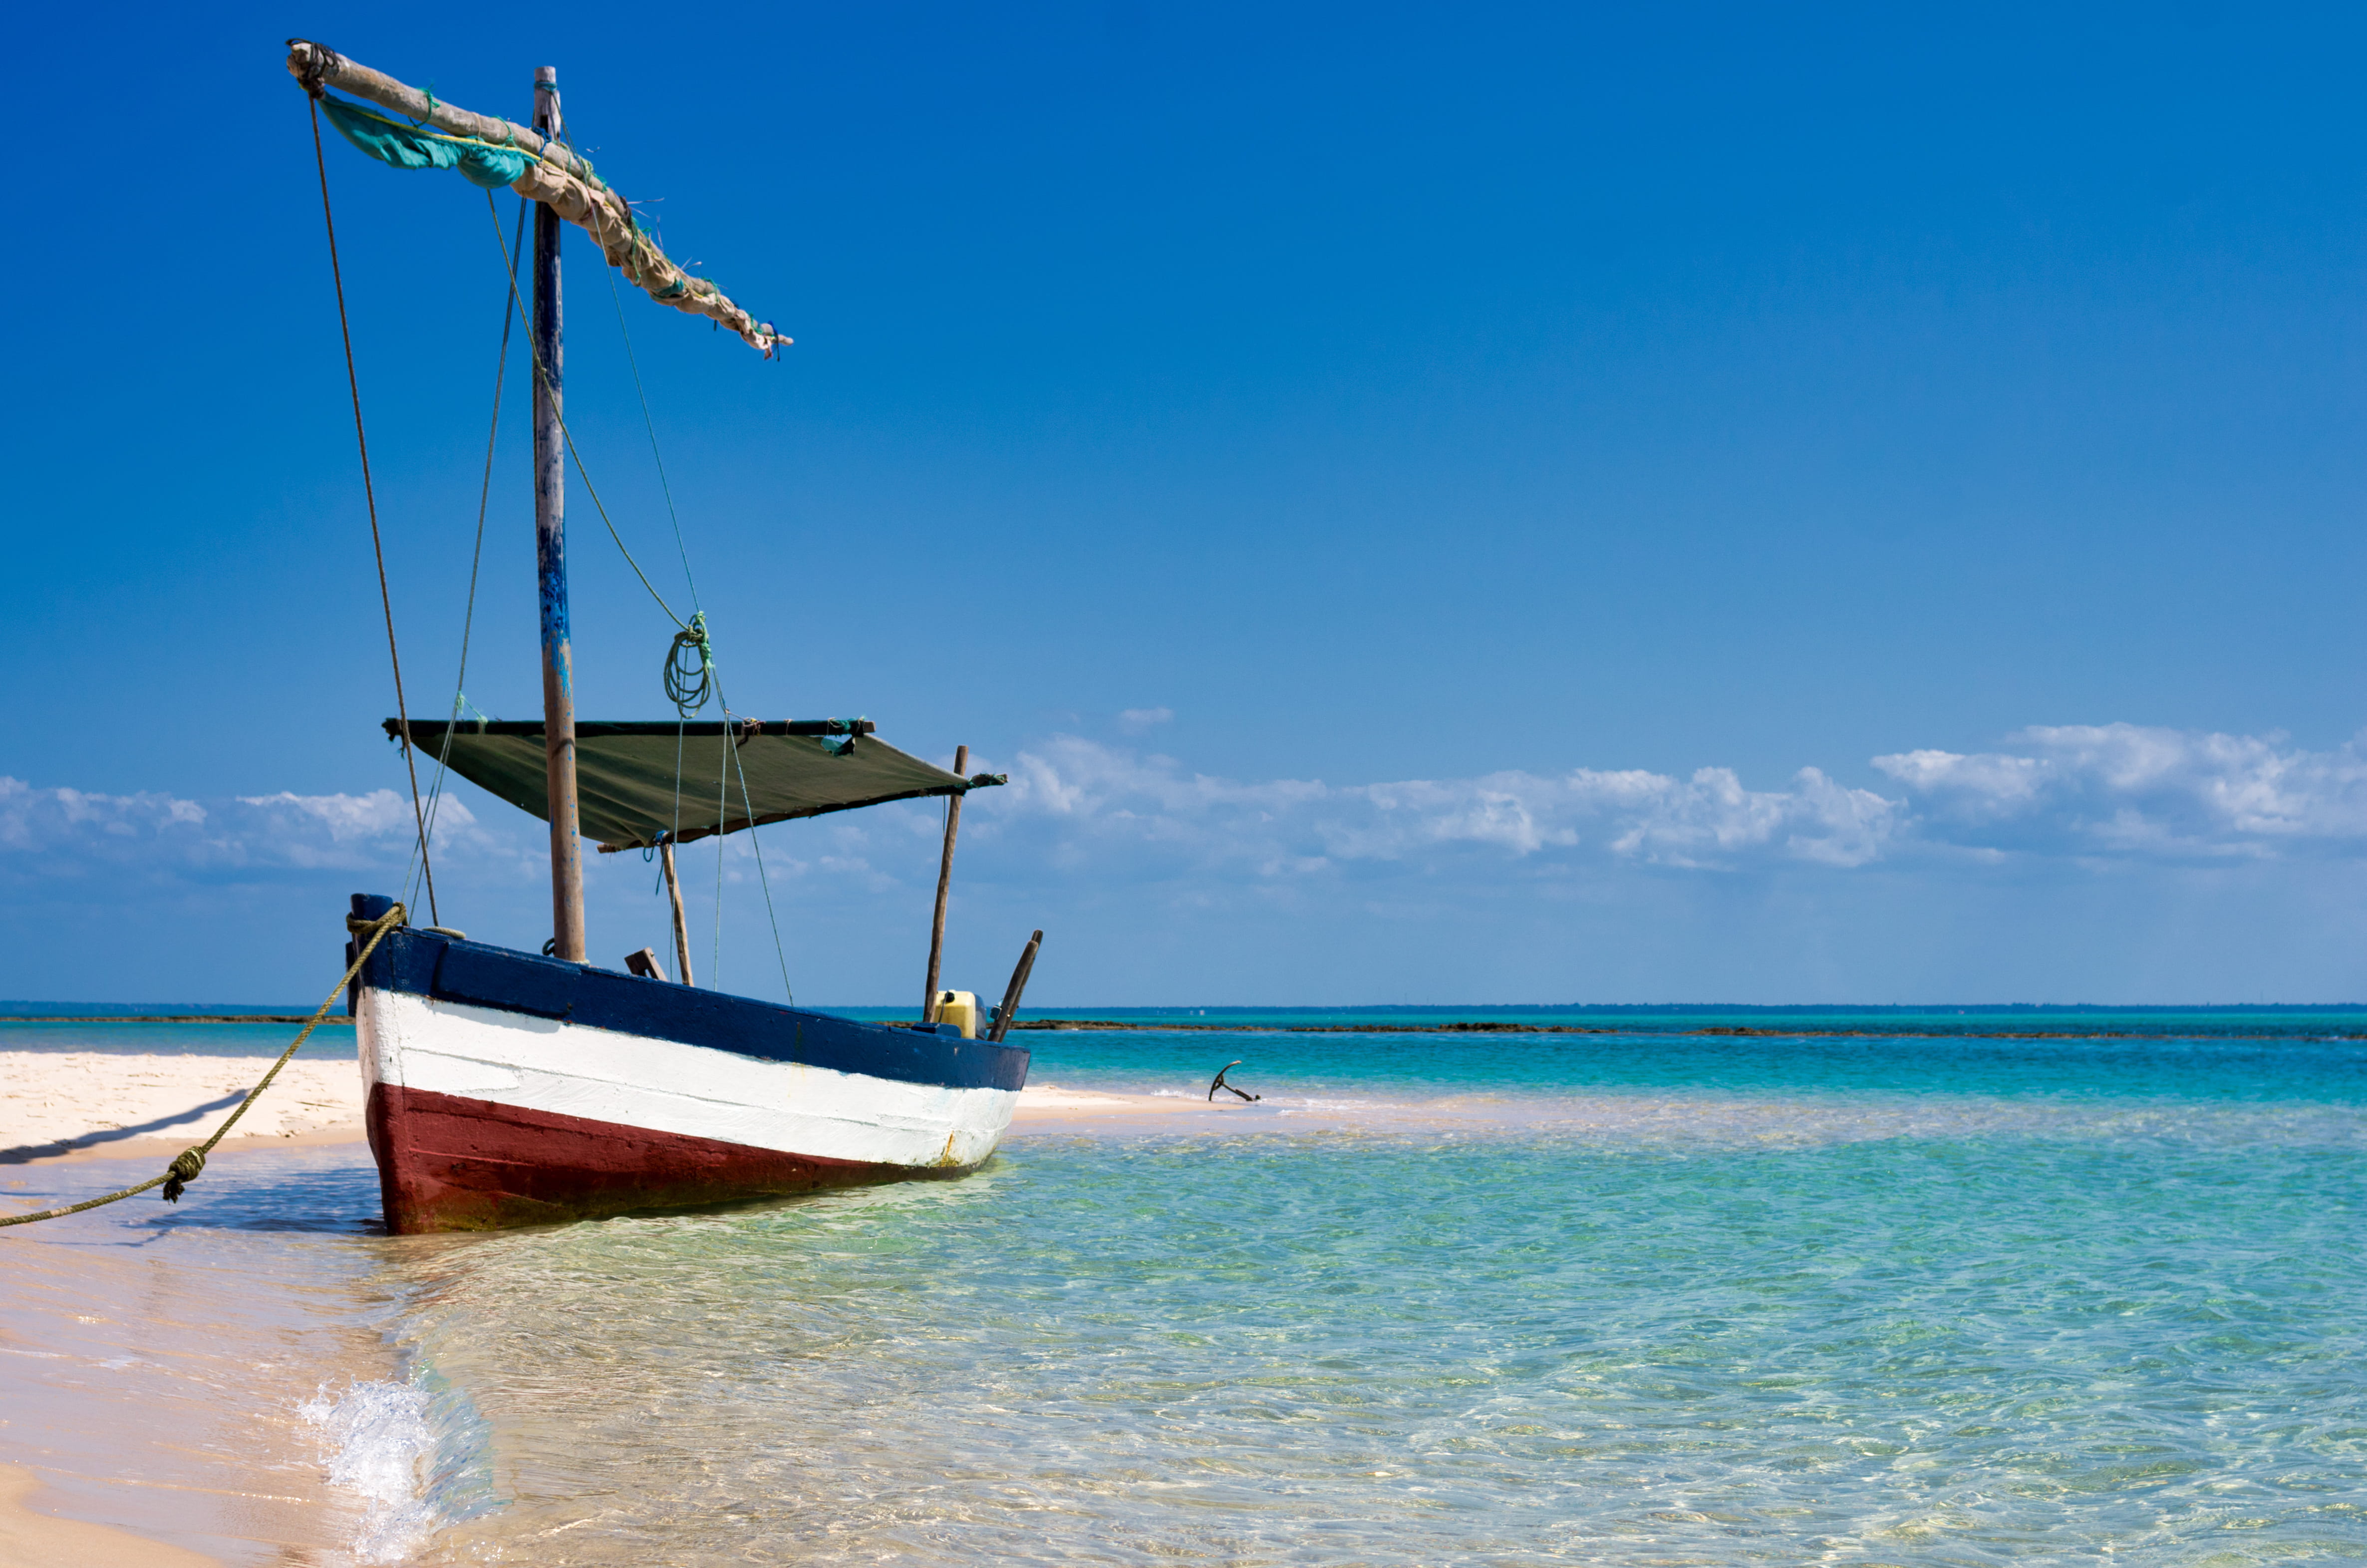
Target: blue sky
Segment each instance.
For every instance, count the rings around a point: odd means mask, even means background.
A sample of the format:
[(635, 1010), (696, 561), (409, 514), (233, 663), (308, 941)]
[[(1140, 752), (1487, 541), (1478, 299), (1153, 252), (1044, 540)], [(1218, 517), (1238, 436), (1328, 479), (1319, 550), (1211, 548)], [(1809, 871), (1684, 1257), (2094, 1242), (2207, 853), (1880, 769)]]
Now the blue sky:
[[(721, 7), (673, 32), (624, 7), (468, 16), (345, 7), (40, 13), (8, 53), (21, 277), (6, 308), (9, 562), (0, 591), (0, 995), (116, 999), (301, 996), (332, 980), (343, 894), (401, 879), (402, 770), (375, 724), (391, 708), (302, 98), (279, 64), (291, 30), (478, 109), (524, 115), (534, 65), (556, 64), (576, 138), (685, 258), (798, 339), (777, 364), (646, 301), (623, 301), (735, 708), (768, 717), (863, 713), (925, 756), (965, 743), (1015, 784), (973, 803), (954, 920), (953, 972), (986, 989), (1040, 924), (1046, 1002), (2319, 1000), (2367, 997), (2367, 779), (2359, 687), (2362, 213), (2354, 13), (2203, 6), (2110, 9), (1154, 7)], [(449, 702), (504, 284), (481, 197), (453, 176), (393, 172), (332, 141), (330, 167), (413, 705)], [(934, 816), (895, 810), (764, 834), (799, 996), (822, 1003), (897, 1002), (919, 987)], [(629, 540), (662, 563), (671, 540), (597, 256), (579, 244), (568, 261), (571, 418)], [(586, 716), (657, 717), (667, 633), (577, 493), (572, 512), (580, 699)], [(501, 717), (538, 711), (524, 426), (510, 420), (499, 452), (468, 694)], [(444, 859), (447, 922), (526, 947), (548, 934), (534, 824), (466, 788)], [(595, 868), (595, 956), (663, 940), (663, 909), (639, 860)], [(723, 865), (725, 984), (778, 991), (754, 881), (736, 846)], [(714, 863), (695, 879), (694, 921), (712, 919)]]

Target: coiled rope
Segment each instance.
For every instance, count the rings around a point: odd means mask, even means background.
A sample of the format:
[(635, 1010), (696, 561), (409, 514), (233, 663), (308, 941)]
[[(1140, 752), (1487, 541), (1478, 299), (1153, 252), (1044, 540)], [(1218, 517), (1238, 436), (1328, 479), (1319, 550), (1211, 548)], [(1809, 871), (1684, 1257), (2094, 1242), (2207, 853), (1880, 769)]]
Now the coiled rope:
[(162, 1186), (164, 1200), (176, 1203), (188, 1184), (198, 1178), (209, 1154), (272, 1081), (327, 1015), (386, 935), (407, 921), (406, 908), (399, 902), (375, 921), (363, 921), (348, 917), (346, 926), (357, 937), (368, 933), (351, 965), (308, 1023), (246, 1097), (210, 1138), (176, 1156), (165, 1173), (141, 1184), (73, 1205), (0, 1218), (0, 1228), (42, 1221), (100, 1207)]
[(712, 694), (714, 663), (709, 637), (703, 612), (695, 612), (688, 626), (674, 636), (663, 667), (664, 690), (684, 720), (704, 708)]

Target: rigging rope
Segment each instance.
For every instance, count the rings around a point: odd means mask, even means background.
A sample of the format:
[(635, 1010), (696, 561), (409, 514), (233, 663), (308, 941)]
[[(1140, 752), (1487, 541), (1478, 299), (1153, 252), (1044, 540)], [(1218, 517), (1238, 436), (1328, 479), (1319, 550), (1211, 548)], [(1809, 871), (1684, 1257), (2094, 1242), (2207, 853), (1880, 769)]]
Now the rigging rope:
[(729, 764), (733, 743), (726, 707), (727, 722), (721, 726), (723, 753), (719, 768), (719, 795), (715, 837), (718, 851), (713, 949), (710, 965), (716, 988), (720, 989), (720, 932), (722, 920), (726, 833), (723, 824), (728, 799)]
[[(505, 377), (506, 355), (515, 317), (506, 296), (503, 312), (503, 328), (477, 523), (454, 698), (430, 790), (427, 812), (427, 832), (432, 836), (448, 769), (448, 756), (463, 707), (469, 705), (465, 697), (465, 677), (473, 625), (473, 606), (479, 582), (483, 540)], [(516, 256), (521, 249), (528, 200), (521, 197), (513, 240), (513, 278)], [(408, 871), (403, 887), (407, 898), (412, 885)], [(486, 192), (489, 206), (493, 202), (491, 191)]]
[(363, 932), (370, 933), (345, 972), (300, 1033), (241, 1104), (209, 1138), (175, 1157), (164, 1174), (130, 1187), (77, 1204), (0, 1218), (0, 1228), (40, 1221), (90, 1210), (163, 1186), (164, 1200), (177, 1203), (187, 1184), (197, 1179), (206, 1165), (206, 1158), (312, 1033), (361, 970), (384, 936), (407, 921), (406, 908), (398, 902), (377, 920), (366, 922), (348, 917), (347, 928), (358, 938)]
[[(738, 777), (748, 823), (747, 832), (755, 858), (784, 984), (786, 994), (790, 1004), (794, 1006), (794, 994), (787, 967), (785, 950), (780, 935), (776, 910), (772, 900), (753, 811), (737, 746), (730, 746), (727, 744), (735, 773)], [(727, 702), (724, 710), (728, 717), (730, 710)]]
[(317, 86), (309, 99), (329, 248), (374, 551), (390, 649), (405, 764), (411, 789), (421, 864), (428, 893), (432, 921), (440, 924), (428, 852), (427, 827), (417, 782), (415, 763), (409, 735), (407, 716), (379, 520), (376, 509), (357, 380), (335, 238), (320, 126), (320, 100)]
[[(665, 690), (677, 708), (678, 724), (675, 789), (676, 831), (679, 827), (682, 739), (681, 723), (713, 698), (723, 699), (711, 642), (666, 472), (651, 411), (612, 270), (607, 276), (624, 347), (642, 411), (652, 453), (695, 611), (670, 648), (663, 672)], [(727, 723), (725, 747), (741, 787), (748, 828), (787, 997), (794, 1004), (794, 994), (745, 777)], [(719, 943), (723, 874), (722, 836), (719, 831), (714, 964), (719, 971)], [(720, 826), (728, 793), (728, 779), (719, 790), (718, 823)], [(685, 655), (695, 650), (699, 663), (694, 671)], [(727, 700), (722, 704), (728, 720), (730, 710)]]
[[(553, 415), (572, 460), (611, 538), (646, 590), (669, 619), (678, 627), (686, 629), (687, 623), (675, 612), (651, 582), (617, 530), (588, 473), (563, 414), (561, 398), (554, 388), (551, 399)], [(538, 381), (548, 390), (552, 385), (530, 329), (527, 339)], [(503, 258), (510, 272), (512, 297), (521, 313), (527, 309), (517, 289), (515, 268), (505, 250)], [(488, 202), (498, 247), (498, 216)]]
[[(679, 720), (704, 707), (710, 691), (719, 699), (721, 693), (703, 611), (697, 608), (698, 595), (663, 467), (653, 419), (632, 351), (619, 297), (616, 300), (617, 315), (677, 542), (695, 608), (688, 621), (675, 613), (650, 579), (623, 540), (590, 477), (555, 394), (552, 399), (555, 418), (572, 460), (610, 537), (650, 596), (679, 630), (668, 654), (664, 672), (667, 695), (675, 702)], [(794, 997), (760, 844), (754, 844), (754, 822), (743, 772), (740, 768), (728, 725), (722, 739), (727, 756), (740, 777), (759, 875), (785, 987)], [(715, 926), (711, 972), (719, 985), (720, 934), (724, 869), (724, 834), (719, 831)], [(530, 331), (527, 345), (538, 381), (548, 389), (551, 381)], [(516, 284), (515, 259), (505, 251), (503, 257), (510, 278), (510, 299), (521, 314), (526, 310)], [(730, 773), (719, 778), (719, 826), (727, 809)], [(700, 662), (695, 674), (683, 659), (685, 652), (696, 649)], [(488, 193), (489, 210), (498, 243), (498, 216)], [(677, 812), (681, 768), (678, 754), (676, 776)]]
[(609, 285), (629, 363), (644, 415), (654, 460), (689, 587), (695, 612), (700, 608), (699, 597), (659, 446), (653, 417), (639, 369), (613, 269), (604, 269)]

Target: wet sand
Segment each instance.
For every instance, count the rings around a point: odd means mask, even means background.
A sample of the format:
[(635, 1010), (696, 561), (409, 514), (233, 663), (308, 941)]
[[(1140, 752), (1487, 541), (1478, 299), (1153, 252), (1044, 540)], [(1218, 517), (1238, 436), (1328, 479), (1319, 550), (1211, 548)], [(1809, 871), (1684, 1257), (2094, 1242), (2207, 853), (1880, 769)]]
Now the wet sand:
[(0, 1463), (0, 1568), (57, 1568), (67, 1563), (87, 1568), (211, 1568), (219, 1560), (123, 1531), (38, 1511), (44, 1481), (35, 1471)]
[[(354, 1165), (354, 1150), (293, 1151), (273, 1142), (271, 1155), (217, 1163), (208, 1179), (240, 1183), (202, 1214), (157, 1203), (154, 1195), (0, 1235), (0, 1563), (186, 1565), (340, 1561), (356, 1530), (357, 1499), (330, 1486), (319, 1442), (299, 1407), (323, 1387), (388, 1375), (392, 1360), (346, 1270), (286, 1244), (328, 1179), (351, 1189), (360, 1174), (307, 1167)], [(0, 1167), (0, 1200), (13, 1210), (37, 1193), (91, 1193), (155, 1174), (152, 1162), (83, 1156)], [(285, 1196), (277, 1209), (241, 1166)]]

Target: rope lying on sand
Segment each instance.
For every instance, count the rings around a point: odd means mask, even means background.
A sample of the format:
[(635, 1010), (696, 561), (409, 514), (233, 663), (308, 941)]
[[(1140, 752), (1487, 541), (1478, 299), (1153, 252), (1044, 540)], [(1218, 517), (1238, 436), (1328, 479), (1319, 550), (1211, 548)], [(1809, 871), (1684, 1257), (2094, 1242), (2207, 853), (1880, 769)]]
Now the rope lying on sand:
[(198, 1178), (210, 1153), (265, 1090), (327, 1015), (386, 935), (406, 922), (407, 911), (399, 902), (375, 921), (363, 921), (347, 917), (347, 929), (357, 937), (368, 932), (368, 940), (360, 944), (355, 960), (319, 1008), (257, 1085), (209, 1139), (180, 1153), (164, 1174), (132, 1187), (73, 1205), (0, 1218), (0, 1228), (41, 1221), (100, 1207), (162, 1186), (164, 1199), (176, 1203), (187, 1184)]

